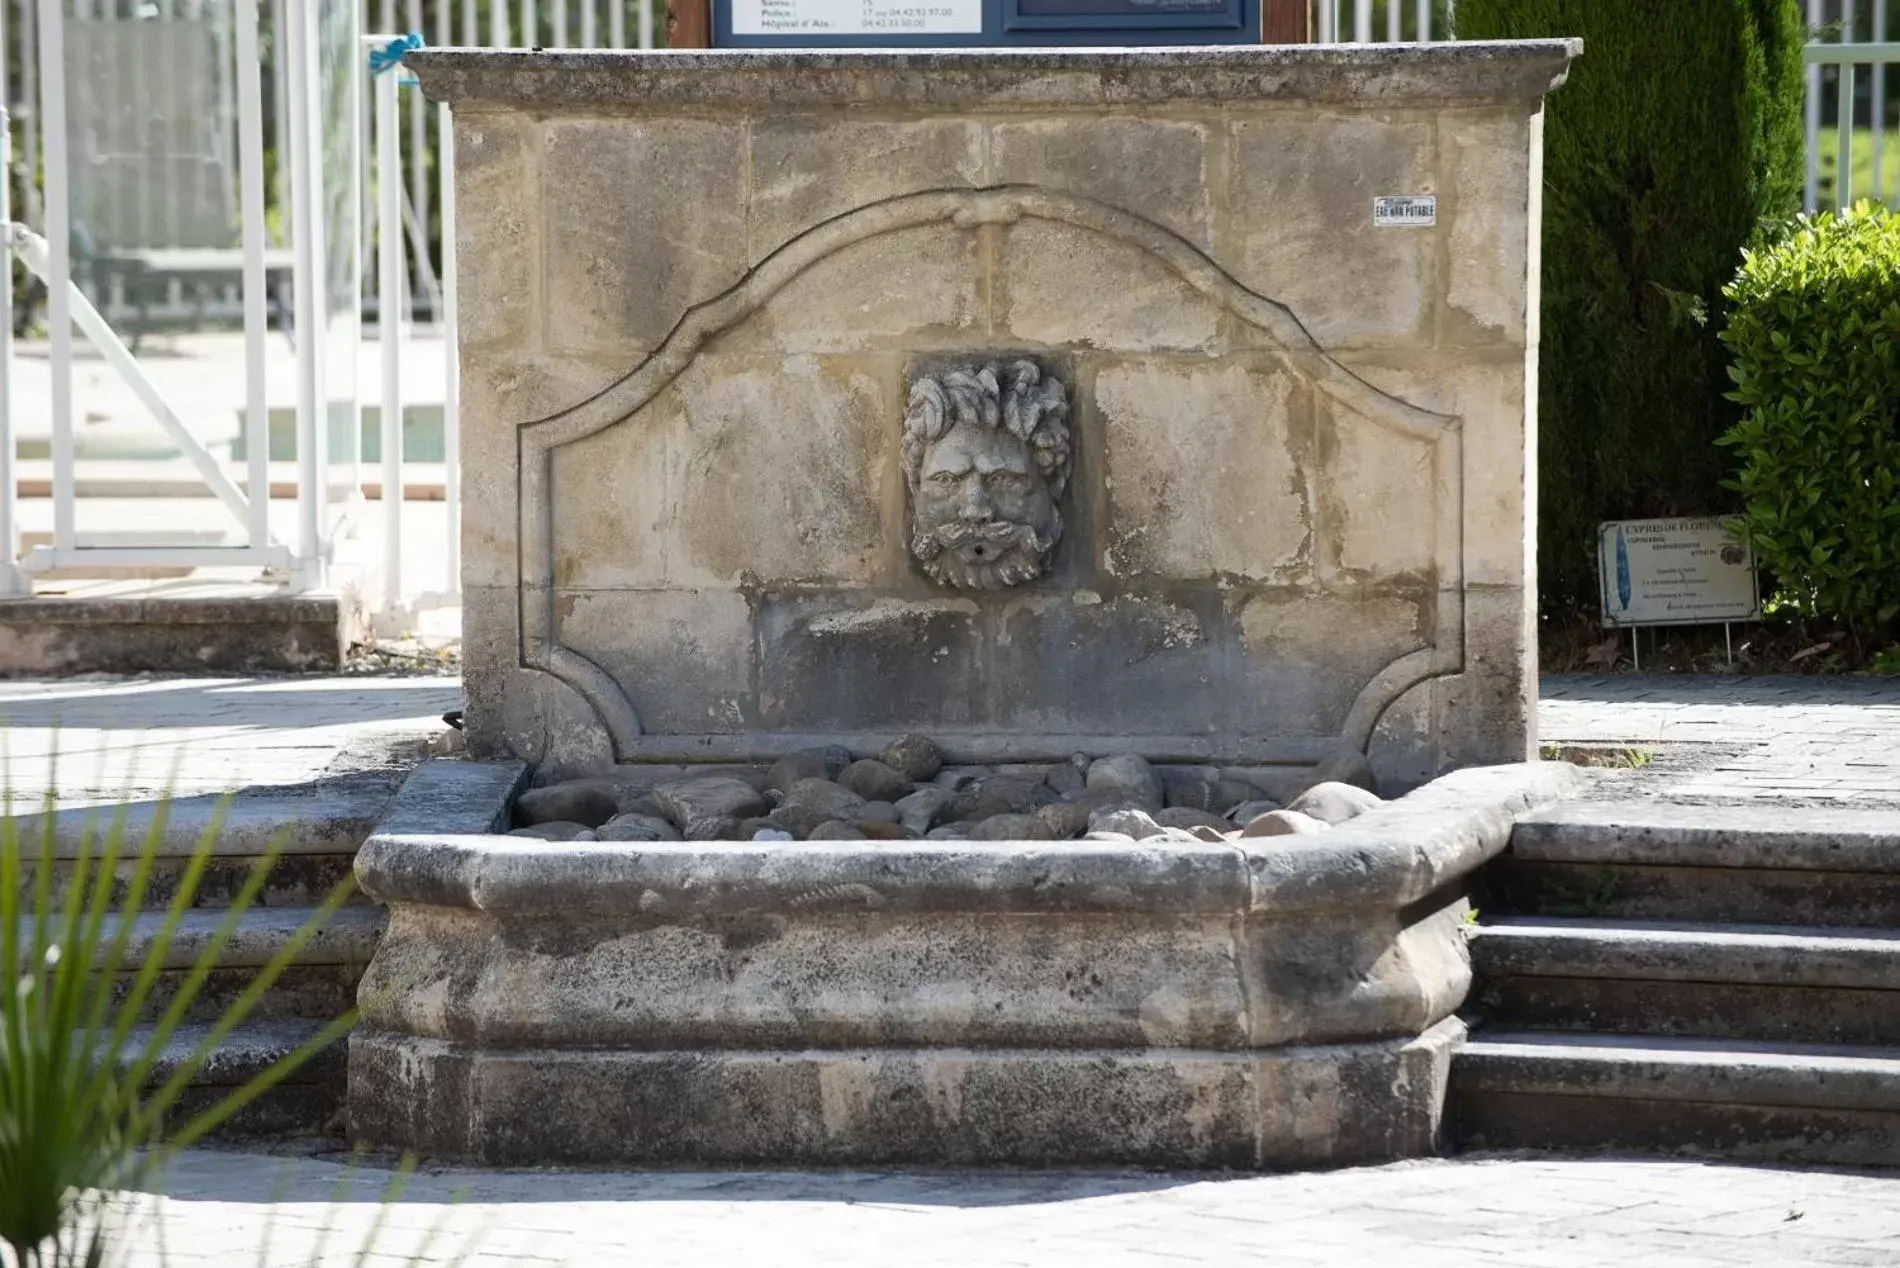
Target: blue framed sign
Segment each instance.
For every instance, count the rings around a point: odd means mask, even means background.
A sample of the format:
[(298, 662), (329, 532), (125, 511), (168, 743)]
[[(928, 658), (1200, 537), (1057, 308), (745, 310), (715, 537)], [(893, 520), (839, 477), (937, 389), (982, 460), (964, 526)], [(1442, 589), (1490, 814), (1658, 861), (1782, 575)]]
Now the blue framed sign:
[(1261, 36), (1260, 0), (713, 0), (714, 48), (1109, 46), (1232, 43), (1259, 43)]

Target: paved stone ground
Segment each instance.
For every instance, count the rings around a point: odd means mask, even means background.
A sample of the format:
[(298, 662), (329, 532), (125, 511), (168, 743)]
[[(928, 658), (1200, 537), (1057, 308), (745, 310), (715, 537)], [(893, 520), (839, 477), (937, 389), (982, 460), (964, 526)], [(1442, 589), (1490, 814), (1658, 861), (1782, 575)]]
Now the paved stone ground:
[[(472, 1245), (471, 1264), (948, 1265), (1335, 1265), (1688, 1268), (1746, 1265), (1900, 1265), (1900, 1174), (1764, 1169), (1678, 1161), (1465, 1157), (1380, 1168), (1267, 1177), (1109, 1175), (654, 1172), (607, 1174), (433, 1172), (419, 1176), (390, 1216), (375, 1264), (408, 1263), (438, 1223), (448, 1230), (424, 1248), (428, 1262), (448, 1262)], [(170, 785), (182, 792), (315, 780), (401, 765), (460, 700), (456, 684), (439, 678), (0, 682), (8, 783), (18, 793), (44, 788), (57, 743), (62, 798), (104, 800)], [(1547, 678), (1541, 718), (1546, 742), (1653, 750), (1641, 769), (1605, 772), (1604, 795), (1878, 806), (1900, 804), (1900, 683), (1821, 679), (1675, 679)], [(344, 1167), (330, 1158), (194, 1152), (179, 1160), (162, 1203), (143, 1197), (133, 1263), (185, 1265), (356, 1263), (389, 1173)]]
[(1605, 779), (1604, 795), (1753, 804), (1764, 802), (1874, 808), (1900, 804), (1900, 679), (1779, 677), (1746, 678), (1545, 676), (1542, 683), (1539, 730), (1545, 743), (1623, 745), (1655, 750), (1651, 765)]
[(293, 786), (400, 768), (412, 762), (428, 739), (445, 731), (439, 715), (461, 704), (459, 682), (444, 678), (350, 677), (263, 679), (164, 678), (136, 679), (99, 677), (43, 681), (0, 681), (0, 779), (16, 799), (37, 798), (55, 786), (63, 803), (76, 806), (146, 798), (165, 790), (186, 796), (259, 786)]
[[(506, 1264), (869, 1268), (1031, 1265), (1040, 1268), (1201, 1265), (1571, 1268), (1714, 1268), (1900, 1264), (1900, 1176), (1649, 1161), (1482, 1157), (1278, 1176), (989, 1173), (434, 1173), (415, 1176), (376, 1243), (379, 1265), (412, 1261)], [(201, 1151), (181, 1159), (159, 1205), (168, 1256), (161, 1260), (149, 1221), (137, 1233), (136, 1265), (309, 1264), (356, 1263), (389, 1175), (325, 1160), (268, 1158)], [(258, 1253), (270, 1222), (270, 1252)]]

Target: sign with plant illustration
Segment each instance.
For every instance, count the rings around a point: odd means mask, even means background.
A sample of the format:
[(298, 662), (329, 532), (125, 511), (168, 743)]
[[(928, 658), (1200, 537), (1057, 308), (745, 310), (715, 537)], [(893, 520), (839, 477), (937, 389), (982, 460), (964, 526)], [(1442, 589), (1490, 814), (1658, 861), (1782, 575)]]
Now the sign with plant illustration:
[(1760, 601), (1752, 552), (1738, 534), (1740, 521), (1732, 517), (1610, 521), (1599, 526), (1598, 545), (1603, 625), (1607, 626), (1697, 624), (1759, 619)]

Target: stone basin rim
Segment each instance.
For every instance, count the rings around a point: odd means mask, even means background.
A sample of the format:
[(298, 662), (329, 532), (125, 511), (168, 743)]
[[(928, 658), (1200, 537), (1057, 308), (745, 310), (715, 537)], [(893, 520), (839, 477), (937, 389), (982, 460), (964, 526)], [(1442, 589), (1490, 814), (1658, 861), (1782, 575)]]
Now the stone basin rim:
[(431, 99), (458, 105), (538, 106), (617, 113), (663, 104), (754, 109), (763, 106), (847, 104), (885, 108), (967, 106), (1000, 111), (1015, 105), (1125, 105), (1190, 99), (1214, 103), (1244, 99), (1334, 100), (1374, 106), (1452, 101), (1532, 103), (1563, 83), (1569, 64), (1584, 51), (1580, 38), (1361, 45), (1232, 45), (1177, 48), (1038, 48), (682, 50), (483, 50), (451, 47), (419, 50), (403, 57)]
[(554, 843), (502, 835), (405, 831), (373, 833), (356, 857), (356, 873), (366, 893), (379, 902), (476, 909), (501, 917), (564, 914), (576, 920), (761, 911), (1127, 911), (1249, 914), (1402, 908), (1436, 893), (1505, 849), (1517, 818), (1578, 792), (1583, 775), (1565, 763), (1527, 763), (1456, 771), (1326, 833), (1303, 837), (1243, 838), (1222, 843), (1046, 841), (610, 842)]

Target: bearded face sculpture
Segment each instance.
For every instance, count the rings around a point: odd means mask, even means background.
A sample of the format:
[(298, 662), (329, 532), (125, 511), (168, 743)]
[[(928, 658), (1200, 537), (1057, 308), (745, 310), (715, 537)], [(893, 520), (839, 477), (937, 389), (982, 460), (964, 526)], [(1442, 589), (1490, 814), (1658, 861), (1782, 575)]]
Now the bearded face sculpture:
[(974, 363), (917, 379), (910, 388), (903, 460), (912, 506), (911, 550), (929, 577), (941, 586), (988, 590), (1017, 585), (1040, 576), (1048, 565), (1064, 526), (1056, 504), (1068, 483), (1071, 463), (1067, 393), (1061, 381), (1029, 360)]

